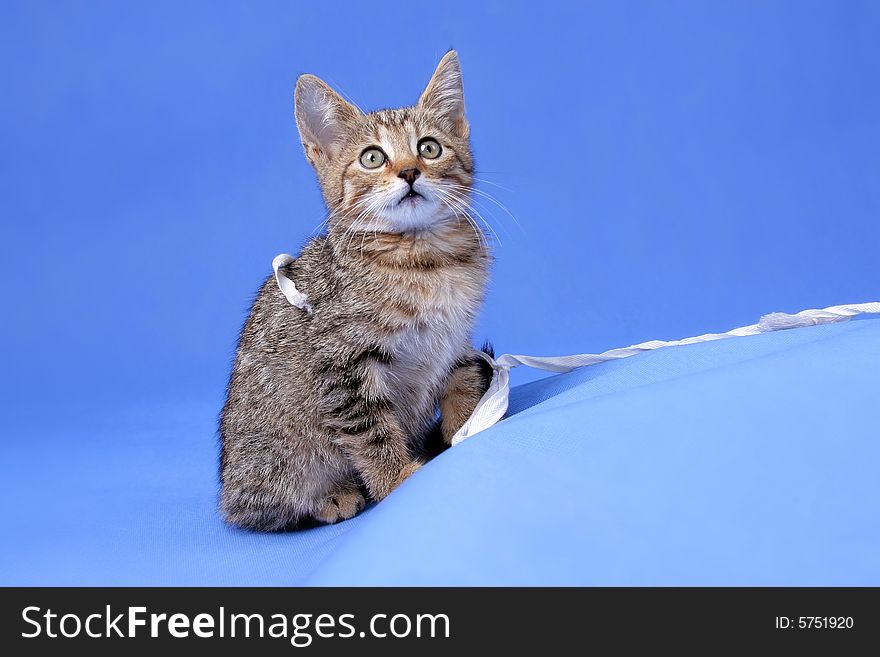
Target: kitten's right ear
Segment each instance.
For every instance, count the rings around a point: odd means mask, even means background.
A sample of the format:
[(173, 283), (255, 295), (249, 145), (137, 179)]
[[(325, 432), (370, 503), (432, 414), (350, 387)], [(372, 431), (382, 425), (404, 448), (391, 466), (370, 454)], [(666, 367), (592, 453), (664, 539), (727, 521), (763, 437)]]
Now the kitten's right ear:
[(315, 76), (306, 74), (300, 76), (297, 81), (295, 93), (295, 116), (301, 139), (308, 159), (315, 166), (332, 159), (339, 153), (339, 148), (356, 123), (360, 114), (359, 110), (347, 102), (325, 83)]

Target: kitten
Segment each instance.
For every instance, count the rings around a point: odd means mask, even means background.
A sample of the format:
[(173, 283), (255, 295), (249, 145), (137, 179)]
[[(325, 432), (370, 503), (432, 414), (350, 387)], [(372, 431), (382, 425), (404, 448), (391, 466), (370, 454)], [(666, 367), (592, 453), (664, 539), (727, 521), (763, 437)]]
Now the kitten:
[(470, 343), (472, 328), (484, 294), (490, 260), (483, 234), (468, 216), (473, 169), (458, 56), (453, 50), (445, 55), (415, 107), (363, 114), (315, 76), (303, 75), (296, 81), (295, 116), (307, 159), (315, 169), (329, 211), (327, 233), (309, 242), (296, 260), (279, 270), (307, 295), (310, 312), (289, 304), (271, 276), (263, 284), (243, 329), (221, 419), (221, 511), (228, 523), (268, 531), (294, 528), (304, 521), (331, 523), (354, 516), (369, 498), (381, 500), (419, 467), (440, 409), (439, 430), (447, 444), (465, 421), (488, 386), (492, 371)]

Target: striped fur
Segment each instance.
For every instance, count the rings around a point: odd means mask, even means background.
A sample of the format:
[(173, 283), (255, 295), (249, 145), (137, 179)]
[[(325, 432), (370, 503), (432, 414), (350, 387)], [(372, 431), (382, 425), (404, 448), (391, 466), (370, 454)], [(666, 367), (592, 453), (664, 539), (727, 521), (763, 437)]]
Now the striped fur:
[[(221, 421), (221, 512), (230, 523), (258, 530), (281, 530), (299, 526), (305, 521), (332, 522), (354, 516), (369, 498), (381, 500), (420, 466), (441, 409), (440, 432), (447, 442), (466, 419), (487, 386), (489, 373), (469, 340), (483, 298), (490, 260), (483, 234), (466, 215), (473, 170), (457, 55), (452, 51), (444, 57), (417, 106), (363, 114), (312, 75), (299, 78), (296, 97), (297, 122), (308, 159), (315, 167), (329, 211), (327, 233), (307, 244), (295, 261), (280, 270), (307, 295), (315, 312), (308, 314), (288, 303), (270, 276), (261, 288), (242, 332)], [(363, 149), (379, 146), (388, 158), (382, 168), (370, 171), (359, 163)], [(442, 145), (441, 157), (427, 160), (419, 155), (418, 142), (428, 136)], [(412, 186), (397, 174), (413, 167), (420, 171)]]

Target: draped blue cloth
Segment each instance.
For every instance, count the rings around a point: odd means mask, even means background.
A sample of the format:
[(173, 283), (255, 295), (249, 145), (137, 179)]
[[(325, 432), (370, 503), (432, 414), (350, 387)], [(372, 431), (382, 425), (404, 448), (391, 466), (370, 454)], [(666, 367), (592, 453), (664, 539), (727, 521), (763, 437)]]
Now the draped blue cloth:
[(225, 526), (216, 514), (217, 474), (216, 403), (128, 409), (110, 414), (99, 426), (52, 428), (22, 440), (7, 440), (0, 470), (3, 483), (0, 585), (880, 585), (880, 318), (660, 350), (544, 379), (513, 389), (508, 419), (437, 457), (386, 499), (350, 521), (282, 535), (250, 533)]

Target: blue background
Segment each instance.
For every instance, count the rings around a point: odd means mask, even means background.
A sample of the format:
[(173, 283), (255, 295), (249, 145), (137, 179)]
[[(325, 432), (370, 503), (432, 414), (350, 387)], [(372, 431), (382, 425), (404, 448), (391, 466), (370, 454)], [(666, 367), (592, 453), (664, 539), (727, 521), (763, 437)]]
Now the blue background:
[[(876, 255), (880, 231), (880, 4), (869, 2), (480, 3), (447, 1), (435, 3), (86, 3), (4, 2), (0, 11), (0, 273), (4, 310), (0, 331), (4, 352), (0, 396), (6, 446), (29, 444), (48, 450), (82, 445), (74, 458), (121, 449), (116, 465), (87, 470), (88, 476), (124, 479), (129, 471), (172, 486), (178, 463), (169, 464), (154, 436), (194, 435), (202, 442), (189, 459), (214, 459), (213, 433), (239, 328), (275, 253), (296, 252), (321, 221), (323, 209), (316, 181), (301, 151), (291, 109), (296, 75), (314, 72), (368, 110), (414, 103), (445, 50), (459, 50), (477, 163), (485, 191), (496, 194), (518, 221), (490, 205), (486, 215), (500, 236), (491, 288), (475, 339), (491, 338), (499, 352), (542, 354), (596, 352), (649, 339), (671, 339), (753, 323), (762, 313), (874, 300), (880, 287)], [(47, 486), (66, 466), (23, 459), (22, 470)]]
[(292, 91), (297, 74), (315, 72), (367, 109), (414, 103), (446, 48), (459, 49), (479, 175), (511, 190), (483, 185), (509, 208), (520, 227), (499, 208), (486, 215), (501, 239), (488, 300), (475, 339), (491, 338), (500, 352), (541, 354), (593, 352), (650, 339), (671, 339), (750, 323), (763, 313), (869, 300), (877, 295), (880, 220), (880, 7), (872, 2), (588, 3), (408, 3), (346, 3), (332, 10), (319, 3), (4, 3), (0, 19), (3, 250), (0, 267), (7, 318), (0, 327), (5, 353), (2, 399), (15, 414), (34, 403), (106, 408), (135, 401), (211, 400), (219, 405), (237, 335), (253, 294), (279, 251), (296, 252), (323, 217), (317, 183), (301, 151), (292, 114)]

